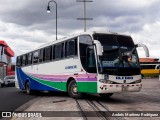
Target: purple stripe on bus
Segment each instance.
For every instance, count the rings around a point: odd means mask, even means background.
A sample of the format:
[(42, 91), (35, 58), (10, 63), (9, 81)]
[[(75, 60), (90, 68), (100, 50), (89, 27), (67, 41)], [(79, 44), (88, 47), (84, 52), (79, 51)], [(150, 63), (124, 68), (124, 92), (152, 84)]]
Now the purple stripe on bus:
[(76, 75), (47, 75), (37, 74), (27, 73), (33, 76), (40, 77), (50, 77), (53, 78), (51, 77), (57, 78), (62, 77), (66, 78), (65, 77), (73, 76), (78, 77), (89, 77), (87, 76), (92, 77), (96, 77), (96, 74), (79, 74), (75, 76)]
[[(58, 78), (66, 79), (70, 76), (64, 77), (65, 76), (57, 77), (50, 77), (42, 76), (32, 75), (32, 76), (40, 78), (46, 78), (44, 79), (55, 78), (55, 79)], [(85, 79), (92, 78), (97, 78), (95, 76), (93, 77), (78, 77), (80, 76), (74, 78), (87, 78)]]
[[(61, 78), (62, 79), (58, 78), (51, 78), (41, 77), (33, 76), (40, 79), (41, 79), (53, 81), (57, 82), (60, 81), (65, 81), (63, 82), (67, 81), (64, 77), (63, 79)], [(77, 81), (97, 81), (97, 79), (95, 78), (77, 78)]]

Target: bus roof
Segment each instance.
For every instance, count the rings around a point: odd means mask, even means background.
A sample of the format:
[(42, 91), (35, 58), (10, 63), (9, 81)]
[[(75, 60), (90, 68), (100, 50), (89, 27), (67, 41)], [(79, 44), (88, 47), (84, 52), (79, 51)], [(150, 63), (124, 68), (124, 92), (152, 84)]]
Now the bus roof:
[(24, 54), (32, 52), (45, 47), (58, 43), (65, 41), (69, 39), (71, 39), (81, 35), (91, 35), (92, 37), (92, 35), (97, 33), (98, 34), (106, 34), (119, 35), (127, 36), (131, 37), (129, 35), (114, 33), (116, 32), (109, 32), (111, 31), (107, 32), (95, 31), (91, 32), (84, 32), (77, 34), (66, 37), (61, 38), (57, 40), (55, 40), (53, 41), (40, 46), (40, 47), (37, 48), (22, 54), (20, 55), (24, 55)]

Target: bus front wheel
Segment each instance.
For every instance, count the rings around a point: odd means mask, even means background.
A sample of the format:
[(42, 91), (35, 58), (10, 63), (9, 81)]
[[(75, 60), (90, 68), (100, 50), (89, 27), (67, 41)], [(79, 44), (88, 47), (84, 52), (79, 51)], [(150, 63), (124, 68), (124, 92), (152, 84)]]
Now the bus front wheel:
[(75, 98), (81, 98), (82, 97), (82, 93), (79, 93), (78, 90), (77, 85), (75, 81), (76, 80), (72, 80), (68, 85), (68, 95), (69, 93), (70, 97)]
[(25, 86), (26, 90), (26, 94), (29, 95), (33, 92), (32, 91), (30, 88), (30, 85), (28, 81)]

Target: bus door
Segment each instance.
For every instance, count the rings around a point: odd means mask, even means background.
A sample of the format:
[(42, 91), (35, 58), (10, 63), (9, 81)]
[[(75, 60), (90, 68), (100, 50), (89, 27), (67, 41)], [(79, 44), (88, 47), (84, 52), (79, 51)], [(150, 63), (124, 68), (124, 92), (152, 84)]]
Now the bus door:
[(86, 59), (87, 69), (88, 83), (88, 92), (92, 93), (96, 93), (97, 84), (96, 73), (97, 73), (96, 66), (96, 62), (95, 58), (94, 47), (92, 46), (88, 46), (86, 52)]
[[(93, 93), (93, 90), (97, 88), (96, 84), (97, 82), (92, 79), (93, 75), (96, 75), (97, 73), (96, 68), (94, 51), (93, 42), (91, 36), (87, 35), (83, 35), (79, 36), (79, 48), (80, 58), (82, 66), (86, 72), (87, 77), (86, 75), (85, 79), (87, 79), (87, 82), (81, 82), (85, 84), (83, 84), (83, 88), (82, 90), (85, 92), (89, 92)], [(79, 87), (81, 88), (79, 85), (78, 89)]]

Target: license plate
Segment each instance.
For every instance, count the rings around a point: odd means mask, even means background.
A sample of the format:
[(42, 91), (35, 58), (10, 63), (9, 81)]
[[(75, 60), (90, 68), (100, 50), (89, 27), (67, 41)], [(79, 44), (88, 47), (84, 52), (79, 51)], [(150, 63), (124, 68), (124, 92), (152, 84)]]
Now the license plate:
[(122, 91), (128, 91), (128, 86), (122, 86)]

